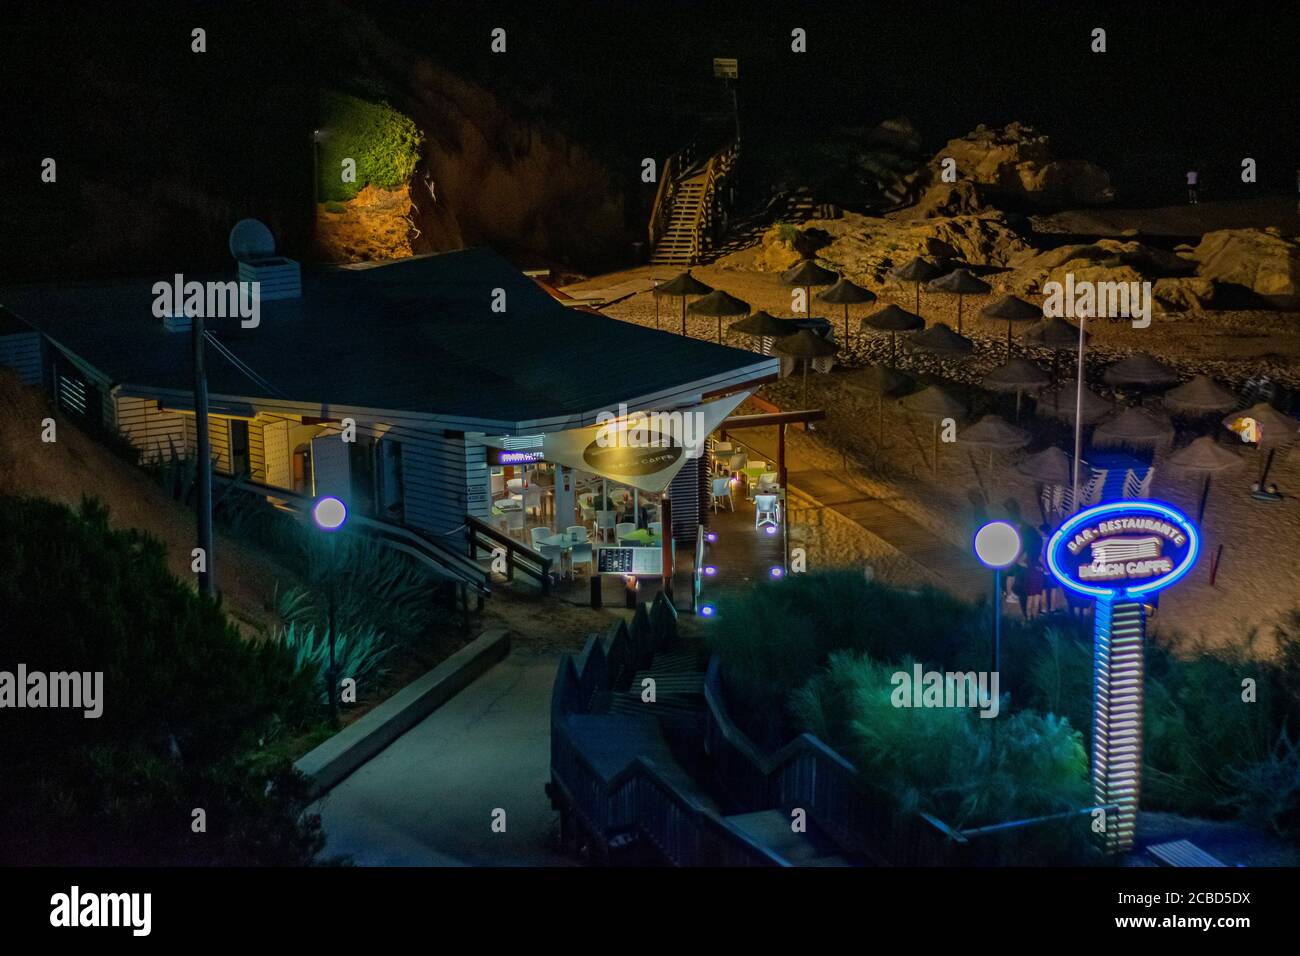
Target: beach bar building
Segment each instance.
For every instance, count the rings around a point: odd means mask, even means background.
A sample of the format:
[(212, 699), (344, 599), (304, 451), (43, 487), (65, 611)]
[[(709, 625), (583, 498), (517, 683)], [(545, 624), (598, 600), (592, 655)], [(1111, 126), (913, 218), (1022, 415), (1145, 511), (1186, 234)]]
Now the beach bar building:
[[(276, 297), (263, 297), (256, 325), (241, 316), (205, 317), (211, 448), (214, 473), (305, 496), (339, 495), (354, 513), (450, 539), (472, 519), (527, 543), (541, 526), (553, 535), (586, 519), (594, 536), (606, 531), (597, 513), (618, 502), (617, 524), (650, 534), (656, 518), (652, 499), (602, 473), (599, 458), (548, 462), (545, 449), (558, 435), (641, 412), (699, 411), (712, 423), (721, 400), (729, 409), (779, 370), (777, 359), (630, 324), (561, 303), (495, 252), (473, 249), (380, 263), (301, 270), (300, 281), (282, 282), (287, 260), (276, 258)], [(155, 316), (155, 279), (0, 288), (0, 357), (49, 390), (64, 413), (127, 438), (146, 461), (193, 454), (196, 444), (190, 320), (183, 314)], [(707, 507), (708, 451), (680, 456), (671, 473), (674, 537), (692, 537)], [(228, 282), (237, 277), (186, 275), (185, 280)], [(240, 262), (240, 278), (257, 275)]]

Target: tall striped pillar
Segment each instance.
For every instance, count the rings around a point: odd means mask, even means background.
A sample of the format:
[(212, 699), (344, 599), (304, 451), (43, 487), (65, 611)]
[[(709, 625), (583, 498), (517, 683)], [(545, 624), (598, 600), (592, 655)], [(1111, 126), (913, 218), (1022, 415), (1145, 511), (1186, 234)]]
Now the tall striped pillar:
[(1107, 821), (1105, 843), (1108, 852), (1124, 852), (1132, 849), (1140, 793), (1143, 746), (1143, 693), (1145, 614), (1142, 603), (1098, 598), (1095, 605), (1094, 652), (1094, 721), (1092, 770), (1095, 802), (1102, 805), (1115, 805), (1119, 808)]

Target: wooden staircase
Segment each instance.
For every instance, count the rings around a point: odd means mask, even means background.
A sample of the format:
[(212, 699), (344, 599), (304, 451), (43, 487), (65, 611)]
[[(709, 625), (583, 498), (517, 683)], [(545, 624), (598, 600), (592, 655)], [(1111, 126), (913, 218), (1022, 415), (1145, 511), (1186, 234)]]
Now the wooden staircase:
[(702, 210), (704, 203), (706, 175), (702, 172), (676, 184), (667, 222), (666, 230), (654, 245), (651, 262), (656, 265), (665, 264), (688, 266), (697, 262), (702, 246)]
[(649, 238), (652, 264), (688, 267), (701, 261), (711, 249), (721, 207), (722, 190), (734, 167), (739, 151), (738, 140), (734, 139), (703, 160), (696, 158), (693, 146), (673, 154), (665, 161), (649, 226)]

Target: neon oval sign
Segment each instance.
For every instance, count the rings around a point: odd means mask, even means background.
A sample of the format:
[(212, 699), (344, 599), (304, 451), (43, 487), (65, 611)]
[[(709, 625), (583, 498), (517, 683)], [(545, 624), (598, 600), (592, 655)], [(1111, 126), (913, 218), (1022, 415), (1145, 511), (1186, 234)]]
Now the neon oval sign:
[(1170, 505), (1150, 500), (1124, 499), (1088, 508), (1067, 519), (1049, 540), (1046, 553), (1050, 572), (1063, 585), (1078, 593), (1101, 598), (1136, 597), (1158, 591), (1177, 582), (1188, 573), (1199, 555), (1200, 541), (1196, 527), (1186, 515)]

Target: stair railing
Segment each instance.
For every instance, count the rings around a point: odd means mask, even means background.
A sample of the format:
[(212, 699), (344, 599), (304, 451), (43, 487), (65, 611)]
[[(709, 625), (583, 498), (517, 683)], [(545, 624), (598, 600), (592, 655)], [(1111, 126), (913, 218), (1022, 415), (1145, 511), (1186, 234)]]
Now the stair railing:
[(681, 165), (684, 150), (679, 150), (668, 157), (660, 173), (658, 186), (649, 225), (649, 247), (652, 251), (659, 240), (667, 230), (677, 189), (676, 180), (677, 172)]

